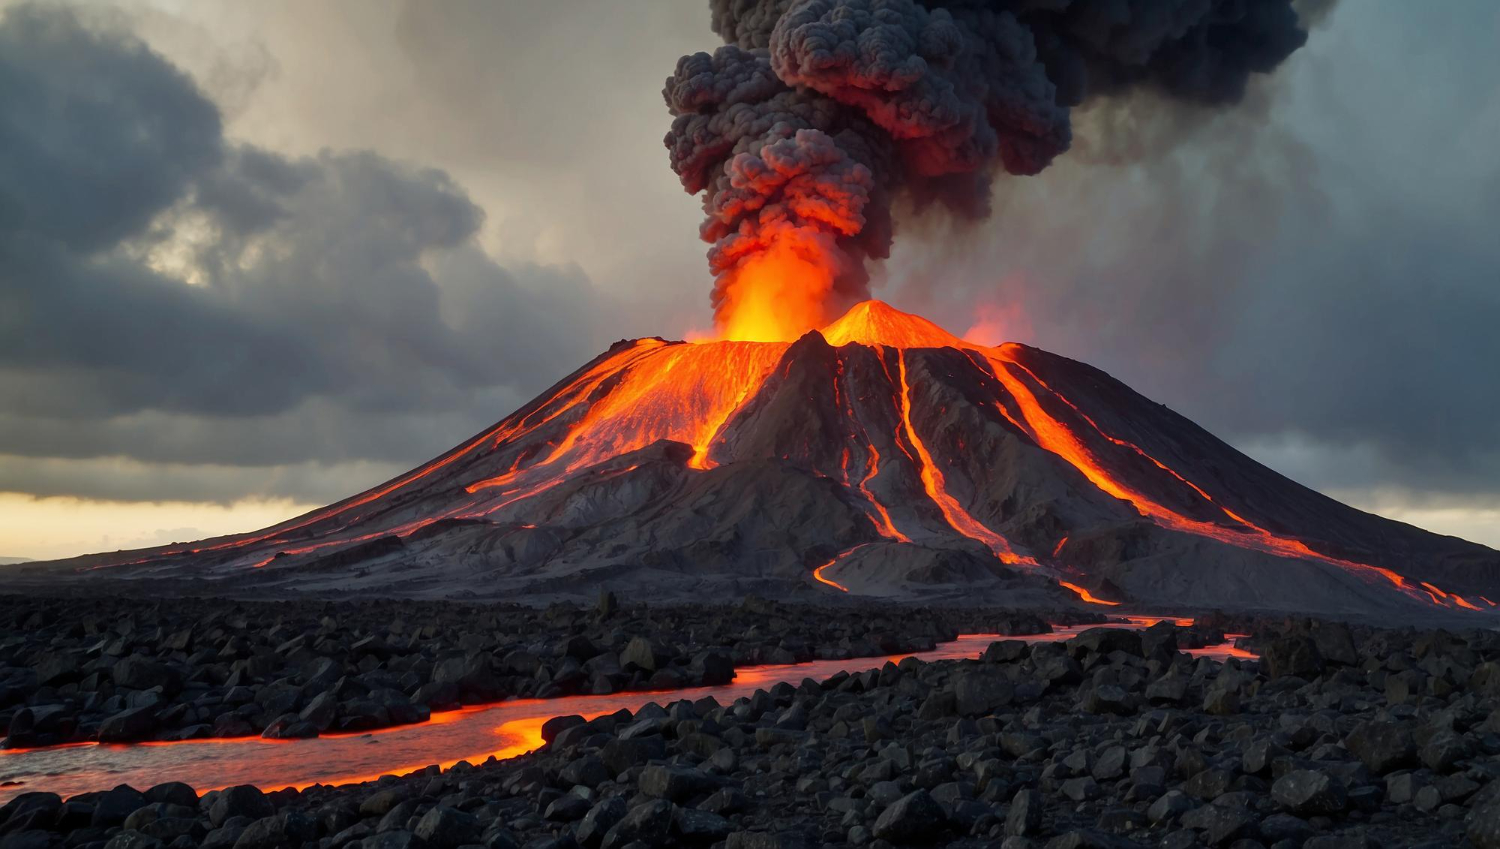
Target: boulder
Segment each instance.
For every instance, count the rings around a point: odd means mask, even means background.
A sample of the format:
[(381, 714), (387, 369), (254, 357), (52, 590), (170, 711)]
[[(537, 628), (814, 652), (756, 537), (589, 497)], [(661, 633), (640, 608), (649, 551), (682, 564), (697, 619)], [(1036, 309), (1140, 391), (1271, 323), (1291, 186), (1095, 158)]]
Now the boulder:
[(1377, 775), (1383, 775), (1396, 770), (1416, 766), (1417, 749), (1411, 733), (1407, 728), (1392, 722), (1368, 721), (1357, 726), (1344, 740), (1345, 747)]
[(623, 798), (616, 796), (607, 798), (597, 803), (588, 811), (574, 831), (575, 838), (584, 849), (596, 849), (602, 841), (606, 833), (624, 818), (627, 813), (627, 807)]
[(1294, 635), (1279, 638), (1271, 642), (1262, 656), (1262, 666), (1269, 678), (1296, 677), (1310, 680), (1319, 676), (1324, 668), (1324, 658), (1319, 654), (1316, 644), (1311, 638), (1301, 635)]
[(460, 846), (479, 843), (483, 830), (483, 824), (474, 815), (443, 806), (433, 808), (423, 815), (413, 831), (414, 835), (432, 849), (455, 849)]
[(674, 806), (666, 800), (656, 799), (642, 802), (630, 808), (618, 822), (606, 832), (600, 845), (602, 849), (620, 849), (628, 844), (638, 841), (649, 846), (665, 845), (670, 838), (673, 821)]
[(110, 716), (99, 726), (98, 738), (100, 743), (124, 743), (141, 741), (150, 738), (157, 728), (158, 707), (153, 704), (125, 710)]
[(650, 640), (644, 637), (634, 637), (629, 642), (624, 650), (620, 652), (619, 663), (624, 670), (632, 667), (649, 672), (657, 671), (659, 659), (653, 644)]
[(262, 791), (252, 785), (238, 785), (219, 791), (209, 809), (209, 820), (215, 828), (221, 827), (227, 819), (237, 817), (244, 817), (256, 820), (271, 816), (274, 812), (271, 802)]
[(117, 686), (133, 690), (145, 690), (160, 687), (165, 695), (174, 695), (181, 687), (182, 677), (178, 670), (168, 665), (140, 655), (130, 655), (117, 662), (111, 670), (112, 679)]
[(1347, 793), (1344, 785), (1327, 774), (1316, 770), (1294, 770), (1283, 775), (1275, 781), (1272, 787), (1272, 796), (1279, 805), (1298, 816), (1326, 816), (1342, 812), (1348, 804)]
[(288, 810), (271, 816), (258, 819), (246, 827), (234, 844), (234, 849), (298, 849), (309, 844), (315, 844), (317, 839), (317, 826), (313, 820), (301, 812)]
[(684, 801), (692, 796), (713, 789), (714, 782), (712, 778), (700, 770), (683, 767), (652, 765), (642, 770), (639, 780), (639, 790), (646, 796), (676, 802)]
[(1044, 799), (1038, 791), (1031, 789), (1022, 789), (1012, 799), (1005, 823), (1005, 835), (1017, 837), (1035, 835), (1040, 831), (1043, 821)]
[(1014, 688), (1010, 681), (997, 672), (981, 668), (967, 667), (957, 673), (953, 688), (954, 708), (960, 715), (972, 717), (986, 715), (998, 708), (1010, 704), (1014, 697)]
[(541, 737), (545, 743), (550, 745), (563, 730), (586, 724), (586, 720), (581, 716), (575, 714), (552, 717), (544, 722), (540, 730)]
[(896, 843), (936, 840), (946, 824), (946, 815), (941, 806), (924, 790), (916, 790), (890, 804), (875, 821), (872, 831), (876, 838)]

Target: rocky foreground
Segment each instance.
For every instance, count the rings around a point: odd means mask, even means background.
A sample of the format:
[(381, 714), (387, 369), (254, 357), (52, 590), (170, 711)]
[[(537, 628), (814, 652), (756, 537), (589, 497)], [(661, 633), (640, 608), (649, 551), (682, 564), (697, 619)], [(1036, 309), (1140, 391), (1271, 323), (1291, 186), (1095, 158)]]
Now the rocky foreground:
[(1194, 659), (1177, 651), (1178, 629), (1162, 624), (1143, 632), (1095, 629), (1065, 643), (996, 642), (979, 661), (903, 662), (866, 673), (778, 686), (730, 704), (678, 701), (595, 719), (561, 717), (546, 724), (544, 749), (510, 761), (425, 770), (360, 786), (271, 793), (244, 786), (202, 795), (170, 783), (141, 792), (127, 787), (64, 801), (44, 792), (22, 795), (0, 810), (0, 849), (66, 846), (267, 848), (285, 846), (454, 849), (465, 846), (607, 849), (652, 846), (719, 846), (735, 849), (829, 846), (1186, 847), (1500, 847), (1500, 711), (1500, 634), (1357, 630), (1323, 622), (1258, 623), (1259, 661)]
[(87, 741), (118, 743), (254, 736), (289, 739), (423, 722), (435, 711), (517, 697), (540, 698), (727, 683), (738, 666), (877, 656), (927, 650), (963, 631), (1026, 634), (1050, 631), (1049, 622), (1097, 622), (1087, 614), (1059, 610), (1045, 619), (1034, 612), (873, 607), (815, 608), (752, 600), (733, 607), (622, 605), (608, 594), (594, 607), (555, 605), (548, 608), (403, 601), (261, 603), (179, 598), (155, 604), (117, 598), (61, 599), (0, 596), (0, 747), (14, 749)]

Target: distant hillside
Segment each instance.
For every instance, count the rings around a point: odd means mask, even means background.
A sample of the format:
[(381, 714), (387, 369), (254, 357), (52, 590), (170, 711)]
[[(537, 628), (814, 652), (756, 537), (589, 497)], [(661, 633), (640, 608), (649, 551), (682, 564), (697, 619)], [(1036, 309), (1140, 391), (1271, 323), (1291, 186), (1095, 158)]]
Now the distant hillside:
[(31, 562), (32, 558), (0, 557), (0, 565), (10, 565), (22, 563)]

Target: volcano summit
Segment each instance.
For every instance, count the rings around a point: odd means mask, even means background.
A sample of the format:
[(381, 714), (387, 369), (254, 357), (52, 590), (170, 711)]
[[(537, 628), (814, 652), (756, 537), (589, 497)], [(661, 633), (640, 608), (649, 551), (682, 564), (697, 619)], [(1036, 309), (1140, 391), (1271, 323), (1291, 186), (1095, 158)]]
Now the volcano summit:
[(222, 592), (277, 590), (500, 598), (594, 593), (601, 585), (672, 596), (746, 592), (980, 599), (1004, 603), (1051, 600), (1359, 613), (1429, 609), (1486, 612), (1500, 596), (1500, 552), (1357, 511), (1292, 482), (1244, 456), (1189, 421), (1087, 365), (1023, 345), (979, 346), (875, 300), (792, 342), (670, 342), (655, 338), (622, 341), (496, 425), (413, 471), (344, 501), (258, 532), (181, 546), (80, 558), (39, 567), (48, 578), (106, 574), (129, 579), (192, 578)]

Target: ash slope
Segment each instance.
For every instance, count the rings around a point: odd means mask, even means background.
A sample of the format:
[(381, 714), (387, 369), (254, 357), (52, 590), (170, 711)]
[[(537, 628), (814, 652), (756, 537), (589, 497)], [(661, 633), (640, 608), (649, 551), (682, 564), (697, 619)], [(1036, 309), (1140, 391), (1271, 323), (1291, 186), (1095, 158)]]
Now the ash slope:
[(872, 301), (794, 343), (626, 341), (618, 344), (492, 428), (424, 466), (358, 496), (260, 532), (176, 547), (101, 555), (25, 569), (45, 582), (103, 575), (145, 581), (169, 577), (234, 593), (289, 592), (510, 598), (590, 594), (602, 586), (663, 598), (699, 598), (726, 593), (949, 598), (1005, 603), (1090, 599), (1141, 604), (1344, 613), (1417, 612), (1488, 613), (1500, 597), (1500, 552), (1357, 511), (1286, 479), (1095, 368), (1027, 346), (980, 347), (961, 341), (925, 320)]

